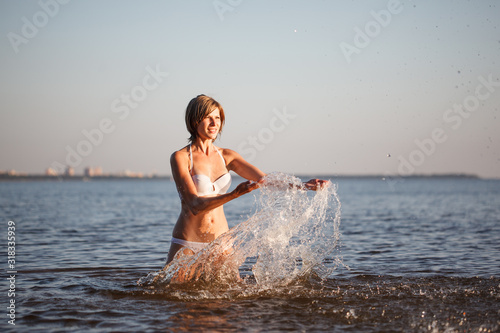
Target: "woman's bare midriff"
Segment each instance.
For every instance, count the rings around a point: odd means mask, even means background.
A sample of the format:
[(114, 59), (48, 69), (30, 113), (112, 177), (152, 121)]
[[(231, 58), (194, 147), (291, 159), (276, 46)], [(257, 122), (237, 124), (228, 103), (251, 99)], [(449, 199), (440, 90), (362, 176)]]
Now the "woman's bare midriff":
[(189, 241), (200, 242), (211, 242), (228, 230), (228, 224), (223, 210), (223, 206), (220, 206), (208, 212), (200, 213), (196, 215), (192, 214), (188, 208), (183, 205), (182, 206), (181, 212), (173, 231), (173, 237)]

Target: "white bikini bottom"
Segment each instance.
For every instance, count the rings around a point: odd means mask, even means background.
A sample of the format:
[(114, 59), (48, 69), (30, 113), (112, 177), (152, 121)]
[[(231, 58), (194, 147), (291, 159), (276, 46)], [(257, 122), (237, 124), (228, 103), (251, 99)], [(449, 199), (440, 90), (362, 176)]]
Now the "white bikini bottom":
[(189, 241), (172, 237), (171, 239), (171, 243), (174, 243), (185, 247), (188, 248), (194, 252), (198, 252), (205, 248), (205, 247), (210, 243)]

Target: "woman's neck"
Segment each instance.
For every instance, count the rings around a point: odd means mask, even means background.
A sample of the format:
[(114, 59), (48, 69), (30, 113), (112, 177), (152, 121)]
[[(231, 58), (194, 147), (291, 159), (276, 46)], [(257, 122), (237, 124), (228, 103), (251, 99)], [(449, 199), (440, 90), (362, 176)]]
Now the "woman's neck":
[(191, 145), (196, 148), (200, 151), (207, 155), (211, 152), (214, 151), (213, 146), (214, 148), (213, 141), (210, 139), (208, 139), (204, 140), (199, 138), (198, 139), (194, 141)]

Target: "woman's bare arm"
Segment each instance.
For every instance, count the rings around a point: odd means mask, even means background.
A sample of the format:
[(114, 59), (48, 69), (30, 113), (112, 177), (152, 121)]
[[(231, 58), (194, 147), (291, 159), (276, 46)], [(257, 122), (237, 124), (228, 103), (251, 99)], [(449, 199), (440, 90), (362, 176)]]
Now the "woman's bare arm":
[(246, 161), (241, 155), (234, 151), (229, 149), (224, 149), (223, 152), (224, 158), (228, 165), (228, 169), (233, 171), (242, 177), (248, 180), (256, 181), (260, 181), (266, 174), (259, 169), (255, 166)]
[[(229, 149), (224, 149), (224, 158), (229, 161), (228, 165), (230, 170), (232, 170), (242, 177), (250, 180), (259, 181), (265, 176), (265, 173), (245, 160), (236, 152)], [(329, 181), (318, 179), (312, 179), (308, 181), (303, 183), (303, 187), (306, 189), (315, 191), (324, 187)]]
[(197, 190), (189, 172), (188, 163), (189, 163), (187, 155), (181, 151), (177, 151), (171, 155), (170, 161), (171, 165), (172, 173), (179, 195), (184, 203), (194, 215), (211, 210), (228, 202), (242, 195), (250, 192), (259, 187), (259, 184), (251, 181), (244, 182), (240, 184), (232, 191), (228, 193), (212, 197), (204, 197), (198, 196)]

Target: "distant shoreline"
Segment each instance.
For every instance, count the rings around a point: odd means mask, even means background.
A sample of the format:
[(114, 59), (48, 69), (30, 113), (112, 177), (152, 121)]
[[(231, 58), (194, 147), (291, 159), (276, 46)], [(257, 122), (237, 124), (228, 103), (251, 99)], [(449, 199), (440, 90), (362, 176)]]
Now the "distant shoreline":
[[(0, 174), (0, 182), (3, 181), (95, 181), (118, 180), (172, 180), (173, 178), (168, 175), (159, 176), (159, 175), (143, 177), (137, 177), (116, 175), (96, 176), (72, 175), (74, 176), (64, 175), (60, 176), (46, 175), (16, 175)], [(297, 174), (296, 176), (302, 179), (317, 177), (327, 179), (376, 179), (383, 180), (406, 179), (483, 179), (477, 175), (467, 174), (421, 174), (401, 176), (399, 175), (301, 175)]]
[(91, 181), (114, 180), (170, 180), (173, 178), (170, 176), (159, 176), (137, 177), (114, 175), (99, 176), (95, 176), (73, 175), (74, 176), (64, 175), (59, 176), (51, 175), (12, 175), (2, 174), (0, 177), (0, 181)]

